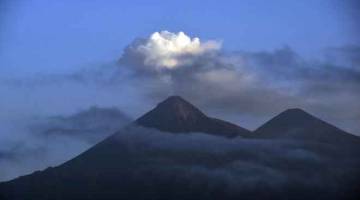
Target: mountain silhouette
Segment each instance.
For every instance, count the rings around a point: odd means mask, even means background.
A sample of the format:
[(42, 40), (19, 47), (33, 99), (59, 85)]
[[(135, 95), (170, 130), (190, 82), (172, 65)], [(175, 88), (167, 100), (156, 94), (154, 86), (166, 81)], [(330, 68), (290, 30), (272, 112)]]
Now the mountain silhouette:
[(178, 133), (201, 132), (220, 136), (229, 137), (234, 137), (238, 136), (249, 137), (252, 133), (244, 128), (243, 128), (236, 125), (219, 119), (213, 118), (207, 116), (201, 111), (193, 105), (179, 96), (170, 96), (165, 100), (157, 105), (155, 108), (136, 120), (136, 124), (140, 125), (144, 127), (153, 128), (163, 131), (167, 132)]
[[(208, 117), (190, 103), (177, 96), (172, 96), (162, 102), (155, 108), (138, 119), (132, 124), (123, 128), (78, 156), (56, 167), (52, 167), (0, 184), (0, 199), (13, 200), (92, 199), (119, 199), (132, 200), (155, 199), (189, 200), (208, 199), (319, 199), (357, 199), (360, 171), (359, 148), (343, 150), (355, 137), (299, 109), (290, 109), (275, 117), (255, 131), (256, 137), (249, 139), (238, 137), (232, 140), (232, 137), (249, 133), (246, 130), (224, 121)], [(209, 134), (178, 134), (176, 133), (204, 132)], [(276, 138), (294, 139), (280, 141)], [(315, 142), (308, 143), (307, 139)]]
[(301, 109), (297, 108), (293, 108), (285, 111), (276, 116), (264, 124), (254, 131), (255, 137), (268, 138), (298, 139), (312, 141), (330, 143), (336, 144), (343, 143), (350, 143), (354, 142), (358, 144), (359, 138), (340, 129), (310, 114)]

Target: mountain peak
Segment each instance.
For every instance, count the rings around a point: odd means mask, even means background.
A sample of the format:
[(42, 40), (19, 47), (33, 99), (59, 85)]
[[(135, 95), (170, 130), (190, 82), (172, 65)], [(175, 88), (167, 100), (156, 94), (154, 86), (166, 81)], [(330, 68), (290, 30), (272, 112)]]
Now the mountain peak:
[(199, 111), (196, 107), (181, 97), (179, 96), (169, 96), (168, 98), (163, 101), (159, 103), (157, 107), (164, 107), (169, 106), (173, 108), (182, 108), (191, 109), (195, 109)]
[(301, 109), (297, 108), (293, 108), (284, 111), (267, 122), (255, 130), (255, 134), (260, 137), (271, 138), (303, 139), (307, 140), (325, 142), (346, 142), (351, 141), (355, 139), (358, 140), (356, 137), (312, 115)]
[(303, 110), (299, 108), (292, 108), (284, 111), (279, 114), (273, 118), (263, 125), (258, 128), (255, 132), (262, 133), (267, 132), (268, 135), (269, 133), (270, 132), (276, 134), (283, 134), (288, 131), (294, 129), (298, 130), (299, 128), (303, 129), (314, 124), (320, 125), (319, 124), (323, 125), (326, 123), (321, 120), (315, 117)]
[(170, 96), (165, 100), (158, 104), (157, 107), (152, 111), (156, 112), (155, 111), (164, 116), (170, 117), (174, 117), (178, 120), (195, 120), (198, 118), (205, 117), (205, 113), (204, 115), (200, 110), (190, 103), (181, 97), (179, 96)]
[(188, 102), (180, 96), (176, 95), (172, 95), (174, 96), (170, 96), (161, 103), (168, 102), (172, 103), (181, 102)]
[(136, 124), (146, 127), (153, 128), (163, 131), (177, 133), (198, 132), (202, 132), (216, 135), (220, 135), (228, 137), (233, 137), (237, 136), (241, 134), (247, 134), (251, 132), (238, 126), (218, 119), (208, 117), (200, 110), (186, 100), (179, 96), (171, 96), (161, 102), (153, 109), (135, 121)]
[(300, 108), (290, 108), (284, 111), (284, 112), (299, 113), (305, 113), (307, 112)]
[(284, 111), (277, 116), (277, 118), (283, 118), (289, 120), (308, 120), (315, 119), (320, 120), (302, 109), (298, 108), (291, 108)]
[(290, 109), (285, 109), (287, 110), (283, 111), (283, 113), (287, 113), (300, 114), (304, 114), (311, 115), (309, 113), (304, 110), (300, 108), (288, 108)]

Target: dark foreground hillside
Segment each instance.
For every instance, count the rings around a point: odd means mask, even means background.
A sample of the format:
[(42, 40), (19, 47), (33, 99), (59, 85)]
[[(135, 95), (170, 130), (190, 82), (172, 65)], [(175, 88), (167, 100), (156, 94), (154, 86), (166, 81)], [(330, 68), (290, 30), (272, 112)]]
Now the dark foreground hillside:
[(327, 144), (286, 140), (236, 139), (229, 139), (202, 134), (180, 135), (174, 135), (137, 127), (130, 127), (109, 138), (78, 157), (58, 167), (52, 168), (0, 184), (0, 192), (2, 199), (138, 199), (287, 199), (356, 199), (359, 191), (360, 161), (357, 148), (347, 148)]

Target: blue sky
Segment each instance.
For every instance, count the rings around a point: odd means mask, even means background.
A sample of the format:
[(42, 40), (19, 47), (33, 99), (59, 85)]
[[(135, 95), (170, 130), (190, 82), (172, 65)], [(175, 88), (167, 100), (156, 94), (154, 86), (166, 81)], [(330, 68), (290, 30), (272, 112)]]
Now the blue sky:
[(41, 73), (59, 73), (71, 71), (91, 65), (115, 60), (119, 58), (125, 46), (137, 37), (146, 37), (154, 31), (167, 30), (174, 32), (183, 31), (192, 36), (197, 36), (204, 40), (211, 39), (222, 40), (224, 49), (228, 51), (246, 50), (251, 51), (271, 50), (288, 45), (304, 56), (311, 57), (319, 53), (323, 48), (359, 43), (355, 31), (353, 16), (347, 7), (352, 5), (346, 1), (325, 0), (307, 1), (286, 0), (268, 1), (253, 0), (237, 1), (144, 1), (137, 0), (127, 1), (83, 1), (22, 0), (18, 1), (1, 1), (0, 56), (0, 69), (1, 77), (24, 76)]

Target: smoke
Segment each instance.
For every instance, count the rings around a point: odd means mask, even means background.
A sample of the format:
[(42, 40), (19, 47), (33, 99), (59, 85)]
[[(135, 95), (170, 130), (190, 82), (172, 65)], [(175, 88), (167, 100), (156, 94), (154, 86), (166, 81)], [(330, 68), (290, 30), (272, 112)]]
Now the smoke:
[[(358, 102), (360, 89), (359, 50), (357, 46), (330, 47), (326, 49), (323, 56), (312, 60), (304, 58), (291, 48), (287, 46), (269, 51), (251, 52), (247, 51), (227, 52), (222, 49), (220, 43), (212, 40), (200, 42), (200, 39), (191, 38), (184, 33), (174, 33), (162, 31), (154, 33), (147, 38), (139, 38), (130, 43), (124, 50), (118, 62), (96, 66), (92, 66), (76, 72), (62, 75), (44, 75), (29, 79), (5, 81), (0, 87), (5, 97), (0, 103), (5, 110), (3, 116), (16, 115), (14, 111), (24, 113), (50, 112), (54, 114), (86, 107), (91, 105), (110, 106), (117, 106), (133, 117), (137, 117), (148, 110), (155, 104), (172, 95), (179, 95), (193, 103), (205, 112), (216, 117), (231, 121), (249, 129), (255, 129), (271, 117), (289, 108), (302, 108), (347, 131), (359, 135), (360, 106)], [(61, 100), (65, 95), (71, 104)], [(166, 65), (172, 62), (177, 65)]]
[[(119, 70), (129, 71), (131, 81), (127, 83), (137, 82), (134, 86), (139, 93), (151, 99), (155, 102), (160, 101), (170, 95), (174, 94), (182, 96), (215, 116), (219, 115), (228, 120), (235, 121), (248, 128), (254, 129), (270, 117), (289, 108), (299, 107), (314, 113), (324, 119), (341, 127), (350, 132), (358, 134), (359, 126), (360, 106), (357, 102), (360, 97), (356, 91), (360, 90), (360, 72), (358, 64), (359, 52), (357, 46), (350, 46), (335, 48), (330, 48), (325, 51), (325, 57), (320, 57), (315, 60), (306, 59), (297, 54), (294, 50), (287, 46), (272, 51), (250, 52), (245, 51), (233, 52), (226, 52), (220, 49), (220, 45), (208, 52), (204, 50), (186, 50), (185, 45), (183, 50), (179, 50), (173, 42), (186, 35), (164, 32), (166, 42), (162, 42), (163, 35), (156, 32), (148, 39), (137, 39), (126, 48), (120, 58)], [(175, 66), (163, 64), (169, 59), (174, 59)], [(185, 43), (194, 48), (190, 39)], [(181, 52), (181, 56), (174, 52)], [(142, 49), (147, 49), (146, 53)]]
[[(125, 62), (129, 61), (129, 64), (133, 64), (137, 65), (139, 64), (144, 66), (144, 70), (148, 70), (150, 71), (154, 70), (159, 71), (163, 69), (173, 69), (183, 65), (188, 65), (193, 63), (194, 57), (207, 53), (214, 51), (220, 48), (221, 44), (216, 41), (209, 41), (201, 43), (199, 37), (191, 38), (183, 32), (176, 33), (172, 33), (167, 31), (162, 31), (153, 33), (148, 39), (138, 40), (134, 41), (125, 51), (126, 56), (121, 59), (121, 62)], [(127, 57), (132, 57), (138, 59), (135, 63), (133, 59), (127, 59)]]

